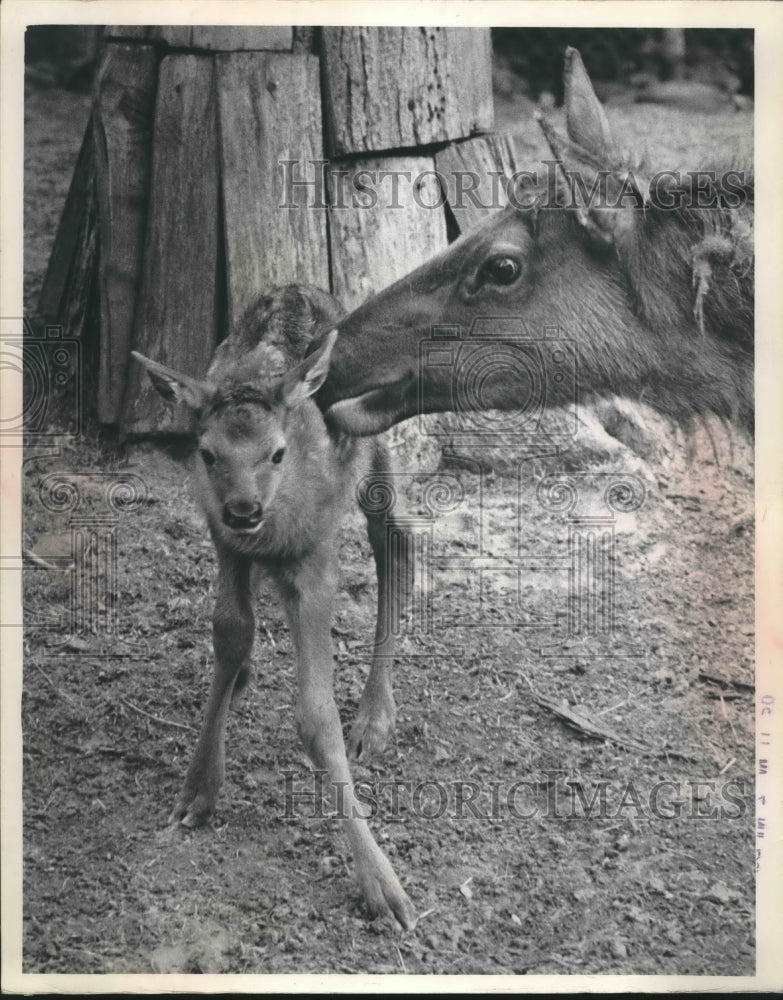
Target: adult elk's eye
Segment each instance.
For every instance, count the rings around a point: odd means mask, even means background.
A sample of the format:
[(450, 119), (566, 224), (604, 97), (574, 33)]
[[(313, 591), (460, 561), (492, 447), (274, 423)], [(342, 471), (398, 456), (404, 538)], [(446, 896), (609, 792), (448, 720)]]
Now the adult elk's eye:
[(521, 272), (520, 264), (516, 259), (506, 256), (500, 256), (489, 259), (481, 268), (481, 276), (484, 281), (499, 285), (510, 285), (518, 278)]
[(213, 466), (215, 462), (215, 456), (213, 452), (206, 448), (202, 448), (198, 451), (201, 457), (205, 464), (209, 467)]
[(280, 448), (274, 452), (271, 459), (272, 463), (277, 465), (281, 463), (283, 459), (285, 452), (285, 448)]

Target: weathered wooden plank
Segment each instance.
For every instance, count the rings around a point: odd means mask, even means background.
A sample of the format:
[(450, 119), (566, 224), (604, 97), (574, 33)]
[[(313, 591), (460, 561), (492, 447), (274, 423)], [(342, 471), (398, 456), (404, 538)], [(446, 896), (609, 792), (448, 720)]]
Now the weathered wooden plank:
[(58, 227), (38, 302), (38, 315), (52, 321), (61, 322), (60, 314), (65, 302), (65, 293), (82, 234), (87, 201), (92, 195), (95, 176), (92, 125), (91, 119), (87, 126)]
[(151, 30), (149, 26), (132, 25), (109, 25), (105, 27), (104, 36), (107, 40), (132, 40), (141, 41), (149, 39)]
[[(219, 233), (219, 193), (216, 103), (214, 97), (214, 63), (211, 57), (172, 55), (161, 60), (153, 146), (153, 167), (150, 204), (150, 223), (145, 244), (143, 277), (134, 331), (134, 347), (141, 353), (185, 373), (201, 377), (216, 345), (219, 320), (218, 263)], [(188, 414), (172, 410), (155, 391), (137, 364), (130, 368), (122, 417), (125, 434), (178, 433), (189, 428)]]
[(384, 151), (425, 145), (460, 138), (493, 128), (490, 29), (443, 27), (323, 27), (322, 36), (326, 117), (329, 155)]
[(78, 339), (81, 343), (81, 383), (75, 387), (77, 392), (76, 411), (93, 421), (97, 418), (97, 395), (94, 390), (98, 383), (98, 372), (100, 353), (100, 302), (98, 272), (98, 246), (97, 198), (94, 179), (85, 196), (83, 217), (58, 320), (62, 324), (64, 337)]
[(193, 25), (154, 25), (149, 28), (149, 40), (162, 42), (171, 47), (176, 48), (190, 48), (192, 43), (193, 29)]
[(290, 51), (293, 44), (293, 26), (191, 25), (154, 25), (150, 26), (116, 25), (107, 27), (105, 34), (107, 38), (127, 40), (161, 42), (173, 48), (213, 51), (250, 51), (263, 50)]
[(263, 51), (268, 50), (291, 51), (293, 43), (293, 28), (289, 26), (193, 26), (192, 48), (219, 51)]
[(157, 57), (152, 47), (108, 42), (96, 79), (93, 112), (99, 232), (100, 357), (98, 391), (98, 414), (101, 422), (114, 423), (119, 419), (122, 388), (125, 383), (141, 269), (151, 165), (151, 132), (157, 76)]
[(508, 203), (507, 192), (507, 180), (517, 171), (515, 152), (512, 138), (506, 134), (490, 134), (451, 144), (435, 154), (435, 167), (442, 179), (448, 202), (460, 231), (464, 232), (481, 223), (491, 211), (500, 209)]
[(292, 51), (296, 54), (309, 53), (314, 54), (318, 54), (319, 50), (320, 32), (318, 28), (314, 26), (300, 25), (293, 26), (293, 38)]
[(161, 42), (173, 48), (190, 48), (194, 30), (192, 25), (115, 25), (106, 27), (104, 35), (108, 39), (123, 40), (139, 42)]
[[(333, 293), (349, 311), (445, 249), (447, 240), (444, 200), (432, 157), (379, 157), (330, 166), (329, 179), (330, 204), (329, 223)], [(385, 436), (395, 455), (395, 466), (400, 469), (434, 471), (441, 461), (441, 439), (438, 416), (427, 416), (418, 420), (407, 421), (391, 429)]]
[[(66, 434), (80, 434), (83, 430), (85, 417), (96, 420), (96, 395), (98, 355), (98, 325), (96, 210), (93, 184), (86, 189), (68, 268), (56, 314), (40, 316), (41, 325), (52, 323), (59, 327), (65, 348), (66, 365), (50, 385), (43, 416), (54, 426), (61, 427)], [(41, 402), (34, 385), (24, 378), (25, 413), (28, 403)], [(75, 339), (80, 342), (79, 353), (75, 354), (70, 342)], [(38, 332), (39, 324), (35, 320), (36, 336), (44, 335), (44, 330)], [(57, 340), (49, 342), (49, 347), (56, 347)], [(48, 328), (45, 335), (50, 336)]]
[(82, 214), (74, 245), (72, 258), (57, 317), (58, 322), (62, 323), (65, 336), (94, 342), (94, 356), (98, 358), (98, 309), (95, 310), (95, 330), (86, 331), (91, 300), (98, 298), (98, 270), (97, 237), (98, 231), (96, 186), (94, 176), (85, 188)]
[(447, 242), (443, 197), (431, 157), (380, 157), (329, 166), (329, 234), (333, 292), (346, 308), (351, 309), (444, 249)]
[(308, 282), (327, 290), (329, 286), (328, 253), (323, 190), (290, 186), (289, 181), (320, 176), (323, 159), (318, 58), (307, 55), (241, 53), (217, 56), (217, 86), (220, 122), (223, 198), (227, 264), (229, 315), (233, 321), (264, 288), (294, 282)]

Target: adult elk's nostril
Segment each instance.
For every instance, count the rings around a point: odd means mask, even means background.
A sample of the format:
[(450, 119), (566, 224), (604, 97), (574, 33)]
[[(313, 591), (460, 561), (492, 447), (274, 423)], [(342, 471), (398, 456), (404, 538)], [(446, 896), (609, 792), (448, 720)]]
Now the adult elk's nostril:
[(223, 509), (223, 521), (229, 527), (235, 530), (251, 529), (257, 527), (263, 518), (263, 511), (260, 505), (247, 501), (227, 502)]

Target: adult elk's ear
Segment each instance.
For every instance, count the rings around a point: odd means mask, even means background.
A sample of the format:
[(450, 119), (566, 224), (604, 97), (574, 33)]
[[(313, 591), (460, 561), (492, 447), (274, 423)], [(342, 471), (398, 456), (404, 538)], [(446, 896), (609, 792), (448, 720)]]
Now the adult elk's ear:
[(575, 48), (568, 47), (565, 54), (564, 84), (566, 121), (568, 136), (575, 143), (594, 156), (606, 167), (614, 167), (617, 157), (617, 150), (605, 112), (595, 93), (579, 52)]
[(612, 248), (627, 255), (633, 245), (633, 232), (637, 222), (635, 209), (643, 209), (647, 202), (647, 181), (621, 166), (619, 154), (603, 109), (596, 96), (578, 50), (568, 47), (565, 58), (565, 107), (568, 136), (560, 136), (542, 113), (536, 115), (551, 151), (560, 166), (557, 176), (558, 203), (570, 207), (576, 214), (579, 223), (595, 244), (607, 249)]
[(183, 404), (193, 411), (202, 409), (210, 397), (212, 390), (210, 386), (149, 359), (133, 350), (132, 355), (146, 370), (151, 382), (158, 392), (168, 401)]
[(327, 333), (319, 347), (285, 375), (279, 387), (279, 398), (284, 405), (292, 407), (316, 393), (325, 380), (328, 372), (331, 353), (339, 332), (335, 329)]

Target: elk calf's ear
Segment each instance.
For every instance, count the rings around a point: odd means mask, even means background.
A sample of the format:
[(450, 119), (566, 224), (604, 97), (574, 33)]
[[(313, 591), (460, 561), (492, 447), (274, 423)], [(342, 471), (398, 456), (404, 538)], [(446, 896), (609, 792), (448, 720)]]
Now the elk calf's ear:
[(326, 334), (323, 342), (318, 348), (284, 376), (279, 390), (281, 402), (288, 407), (294, 406), (316, 393), (326, 379), (329, 367), (331, 353), (337, 337), (337, 329)]
[(137, 352), (131, 351), (132, 356), (146, 369), (151, 382), (156, 389), (166, 400), (176, 403), (181, 403), (193, 410), (199, 410), (203, 408), (211, 393), (210, 387), (206, 384), (171, 369), (147, 358)]
[(596, 96), (580, 55), (575, 48), (567, 48), (565, 59), (565, 102), (567, 130), (570, 139), (584, 149), (598, 156), (605, 165), (610, 166), (616, 158), (616, 148), (605, 112)]

